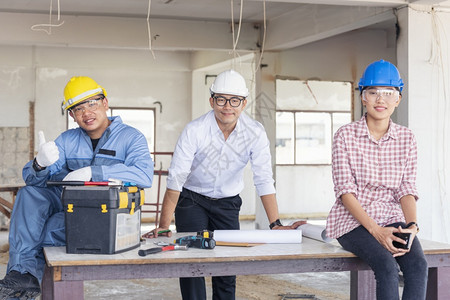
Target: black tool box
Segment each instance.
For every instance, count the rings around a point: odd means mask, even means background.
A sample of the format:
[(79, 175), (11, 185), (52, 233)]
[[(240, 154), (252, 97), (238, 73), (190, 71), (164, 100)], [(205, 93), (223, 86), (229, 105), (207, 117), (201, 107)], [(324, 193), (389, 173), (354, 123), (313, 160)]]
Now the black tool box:
[(141, 206), (144, 204), (144, 190), (133, 186), (129, 187), (115, 186), (67, 186), (63, 188), (62, 199), (65, 213), (66, 247), (66, 253), (112, 254), (121, 252), (135, 248), (140, 245)]

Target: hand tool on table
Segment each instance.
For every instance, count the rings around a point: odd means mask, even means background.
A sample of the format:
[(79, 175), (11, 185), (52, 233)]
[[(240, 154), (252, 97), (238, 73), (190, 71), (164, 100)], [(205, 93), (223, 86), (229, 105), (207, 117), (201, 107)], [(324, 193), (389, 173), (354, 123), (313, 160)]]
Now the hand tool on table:
[(189, 247), (204, 249), (214, 249), (216, 244), (214, 239), (212, 238), (213, 234), (211, 231), (204, 230), (204, 231), (199, 232), (198, 231), (196, 236), (186, 236), (179, 238), (175, 240), (175, 244), (182, 245), (186, 245)]
[[(154, 231), (150, 231), (142, 235), (142, 238), (146, 239), (147, 238), (153, 238), (155, 236)], [(158, 236), (163, 234), (165, 233), (169, 233), (172, 231), (169, 229), (164, 229), (166, 230), (162, 230), (158, 231)], [(162, 235), (164, 236), (168, 236), (168, 234), (166, 235)]]
[[(167, 233), (172, 231), (169, 229), (164, 230), (158, 231), (158, 235), (162, 234), (163, 233)], [(153, 231), (151, 231), (147, 234), (151, 235), (154, 235)]]
[(214, 232), (209, 230), (204, 229), (206, 230), (199, 231), (197, 232), (197, 236), (201, 236), (205, 238), (213, 238), (214, 234)]
[(144, 250), (142, 249), (138, 251), (139, 256), (147, 256), (145, 255), (157, 253), (164, 251), (177, 250), (187, 250), (189, 246), (185, 245), (169, 245), (167, 246), (161, 247), (157, 247), (151, 248)]

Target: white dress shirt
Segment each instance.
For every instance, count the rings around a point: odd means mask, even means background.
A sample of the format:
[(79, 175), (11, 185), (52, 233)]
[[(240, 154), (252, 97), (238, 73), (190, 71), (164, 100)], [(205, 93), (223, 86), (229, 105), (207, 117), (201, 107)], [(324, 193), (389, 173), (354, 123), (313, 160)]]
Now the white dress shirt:
[(233, 131), (226, 141), (217, 123), (212, 109), (211, 111), (187, 124), (179, 138), (175, 149), (167, 180), (167, 188), (174, 190), (181, 191), (182, 187), (211, 198), (223, 198), (238, 195), (244, 187), (243, 172), (249, 160), (252, 166), (254, 183), (259, 196), (275, 193), (274, 183), (271, 164), (271, 157), (268, 139), (262, 124), (249, 117), (245, 113), (241, 114)]

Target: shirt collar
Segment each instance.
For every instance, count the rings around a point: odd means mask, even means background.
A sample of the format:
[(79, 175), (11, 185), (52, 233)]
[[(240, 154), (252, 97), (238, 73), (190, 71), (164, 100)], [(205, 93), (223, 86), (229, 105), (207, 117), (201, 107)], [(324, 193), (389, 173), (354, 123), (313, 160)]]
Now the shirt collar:
[(390, 138), (397, 139), (398, 137), (398, 129), (395, 123), (390, 119), (389, 123), (389, 127), (388, 131), (386, 135), (388, 137), (392, 137)]
[[(369, 130), (367, 126), (366, 116), (367, 114), (366, 112), (362, 117), (357, 123), (356, 134), (357, 137), (368, 136), (370, 136)], [(389, 138), (397, 139), (398, 137), (398, 130), (396, 124), (390, 118), (389, 123), (389, 128), (387, 133), (383, 136), (382, 140), (385, 140)]]
[[(215, 117), (214, 112), (212, 109), (210, 112), (210, 121), (212, 125), (211, 127), (211, 131), (213, 134), (215, 133), (219, 134), (218, 133), (222, 134), (222, 132), (218, 125), (217, 121)], [(242, 112), (237, 121), (237, 123), (234, 129), (231, 134), (235, 133), (233, 132), (239, 133), (243, 130), (243, 126), (241, 120), (242, 116)]]
[(234, 130), (235, 131), (238, 133), (240, 133), (243, 129), (242, 120), (241, 122), (242, 114), (244, 113), (242, 110), (241, 114), (238, 119), (237, 122), (236, 126)]
[(211, 129), (211, 133), (213, 134), (217, 134), (221, 133), (221, 131), (218, 125), (217, 121), (215, 117), (214, 112), (212, 109), (209, 113), (209, 121), (211, 125), (210, 127)]

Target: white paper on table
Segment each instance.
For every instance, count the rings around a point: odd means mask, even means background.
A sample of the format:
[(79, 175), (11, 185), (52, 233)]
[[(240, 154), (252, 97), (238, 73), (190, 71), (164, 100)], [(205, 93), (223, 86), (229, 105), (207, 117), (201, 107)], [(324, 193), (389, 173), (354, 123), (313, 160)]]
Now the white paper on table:
[(298, 227), (297, 230), (301, 230), (304, 236), (321, 241), (328, 243), (332, 241), (333, 239), (327, 236), (326, 233), (325, 226), (319, 225), (307, 224), (303, 224)]
[(293, 243), (297, 244), (302, 242), (302, 230), (214, 230), (214, 240), (217, 242), (246, 243)]

